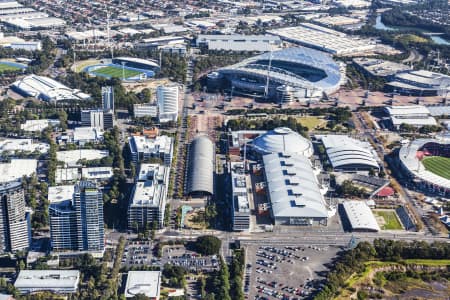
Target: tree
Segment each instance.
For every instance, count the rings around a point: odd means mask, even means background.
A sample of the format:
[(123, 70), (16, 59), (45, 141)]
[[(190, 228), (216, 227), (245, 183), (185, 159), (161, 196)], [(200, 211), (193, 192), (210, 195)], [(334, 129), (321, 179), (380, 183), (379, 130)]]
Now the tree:
[(221, 240), (218, 238), (214, 236), (208, 235), (204, 236), (199, 236), (196, 241), (195, 244), (196, 251), (204, 255), (211, 255), (218, 254), (220, 250), (221, 246)]

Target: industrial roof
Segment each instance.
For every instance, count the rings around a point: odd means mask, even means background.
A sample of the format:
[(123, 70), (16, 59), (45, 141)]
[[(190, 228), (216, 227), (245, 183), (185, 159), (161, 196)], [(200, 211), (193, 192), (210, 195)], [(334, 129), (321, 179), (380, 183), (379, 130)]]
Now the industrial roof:
[(15, 287), (19, 289), (31, 289), (33, 288), (45, 290), (68, 288), (72, 288), (76, 289), (79, 281), (80, 276), (80, 272), (77, 270), (21, 270), (14, 284)]
[(269, 131), (254, 139), (253, 142), (253, 146), (256, 151), (262, 154), (277, 153), (282, 152), (288, 154), (295, 154), (293, 153), (309, 156), (311, 156), (313, 152), (312, 145), (310, 141), (291, 129), (286, 127), (280, 127)]
[(57, 154), (57, 160), (65, 163), (69, 165), (76, 165), (78, 161), (82, 159), (91, 160), (100, 159), (109, 156), (109, 152), (107, 150), (87, 149), (81, 149), (79, 150), (58, 151)]
[(126, 285), (125, 290), (125, 297), (128, 298), (136, 296), (138, 294), (143, 294), (148, 297), (157, 299), (160, 295), (161, 273), (160, 271), (129, 271), (128, 273)]
[(300, 155), (286, 156), (278, 153), (263, 155), (264, 168), (267, 182), (267, 187), (271, 203), (274, 218), (283, 217), (325, 218), (328, 214), (323, 195), (325, 191), (321, 191), (318, 181), (308, 158)]
[(13, 87), (19, 90), (26, 95), (31, 97), (40, 98), (44, 100), (52, 100), (56, 101), (63, 100), (87, 100), (90, 96), (75, 89), (72, 89), (50, 78), (36, 75), (32, 74), (25, 77), (17, 81), (12, 84)]
[(385, 108), (385, 109), (390, 116), (403, 116), (422, 115), (430, 115), (430, 112), (427, 107), (420, 105), (406, 105), (404, 106), (389, 106)]
[(13, 181), (20, 179), (24, 176), (29, 176), (36, 172), (37, 164), (37, 159), (11, 159), (11, 162), (0, 163), (0, 182), (4, 182)]
[[(287, 85), (298, 88), (304, 88), (322, 91), (326, 93), (331, 93), (337, 90), (341, 84), (342, 76), (339, 65), (334, 61), (331, 56), (323, 52), (303, 47), (296, 47), (265, 53), (245, 60), (233, 65), (219, 69), (218, 72), (224, 74), (239, 74), (266, 78), (270, 73), (270, 81), (282, 85)], [(323, 77), (316, 79), (306, 78), (310, 75), (301, 75), (303, 72), (295, 72), (295, 68), (312, 69), (316, 69), (324, 72)], [(270, 69), (266, 63), (272, 61)], [(288, 63), (291, 67), (286, 67)]]
[(381, 230), (371, 210), (367, 204), (363, 201), (347, 201), (343, 203), (343, 204), (347, 217), (353, 230), (379, 231)]
[(368, 167), (379, 168), (373, 149), (369, 143), (354, 139), (344, 135), (327, 135), (319, 136), (318, 134), (317, 138), (321, 140), (326, 150), (329, 159), (334, 169), (335, 168), (345, 168), (346, 166), (351, 167), (357, 165), (363, 165)]
[(35, 143), (32, 139), (20, 139), (8, 138), (6, 139), (1, 139), (0, 142), (0, 152), (7, 151), (15, 152), (16, 151), (33, 152), (37, 151), (41, 153), (47, 153), (50, 147), (49, 144), (45, 143), (38, 143), (40, 142)]
[(187, 187), (188, 193), (199, 192), (206, 192), (213, 194), (214, 190), (213, 186), (214, 178), (214, 161), (215, 157), (214, 146), (213, 142), (206, 136), (202, 135), (197, 137), (191, 142), (189, 152)]
[(450, 190), (450, 180), (447, 179), (429, 171), (427, 171), (417, 156), (417, 152), (425, 145), (429, 143), (433, 143), (446, 145), (450, 145), (450, 138), (446, 137), (441, 138), (443, 139), (417, 139), (403, 146), (402, 147), (399, 152), (399, 156), (400, 160), (404, 167), (416, 177), (423, 181), (430, 183), (434, 185), (443, 187)]

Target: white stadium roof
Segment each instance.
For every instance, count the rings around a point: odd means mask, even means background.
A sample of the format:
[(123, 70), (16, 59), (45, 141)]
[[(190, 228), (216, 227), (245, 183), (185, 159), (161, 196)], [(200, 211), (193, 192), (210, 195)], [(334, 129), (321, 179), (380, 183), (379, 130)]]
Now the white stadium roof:
[(307, 157), (299, 155), (294, 155), (290, 157), (284, 156), (278, 153), (273, 154), (268, 154), (263, 156), (263, 160), (267, 183), (267, 187), (271, 202), (273, 214), (275, 218), (283, 217), (312, 218), (328, 218), (328, 213), (319, 183), (312, 168), (311, 163)]
[(262, 154), (277, 153), (282, 152), (286, 154), (298, 154), (308, 156), (308, 157), (312, 155), (313, 151), (312, 145), (310, 141), (291, 129), (286, 127), (280, 127), (269, 131), (254, 139), (253, 142), (253, 146), (256, 151)]
[(367, 204), (363, 201), (347, 201), (343, 203), (343, 204), (347, 217), (353, 230), (360, 231), (380, 231), (380, 228), (371, 210)]

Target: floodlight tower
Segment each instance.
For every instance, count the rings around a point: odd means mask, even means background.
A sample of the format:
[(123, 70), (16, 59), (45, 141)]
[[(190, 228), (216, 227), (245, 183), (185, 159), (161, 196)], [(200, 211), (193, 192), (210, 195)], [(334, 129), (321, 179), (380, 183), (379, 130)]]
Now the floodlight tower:
[(264, 96), (267, 100), (268, 96), (269, 90), (270, 77), (270, 73), (272, 60), (273, 54), (272, 48), (270, 45), (269, 67), (268, 65), (268, 67), (266, 83), (264, 92)]

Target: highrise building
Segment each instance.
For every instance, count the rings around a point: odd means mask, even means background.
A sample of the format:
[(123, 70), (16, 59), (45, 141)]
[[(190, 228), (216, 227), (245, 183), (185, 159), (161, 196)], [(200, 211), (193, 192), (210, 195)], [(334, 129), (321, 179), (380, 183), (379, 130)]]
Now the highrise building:
[(49, 208), (51, 240), (53, 250), (58, 251), (68, 250), (91, 251), (104, 251), (104, 233), (103, 210), (103, 202), (102, 193), (94, 182), (88, 181), (81, 181), (75, 185), (72, 200), (52, 203)]
[(104, 86), (106, 87), (102, 87), (102, 102), (103, 110), (106, 111), (110, 111), (108, 110), (114, 111), (114, 92), (113, 87), (109, 86)]
[(31, 236), (29, 214), (25, 212), (25, 206), (24, 191), (20, 181), (11, 181), (13, 182), (1, 183), (0, 186), (0, 253), (7, 252), (12, 252), (27, 249), (29, 246), (31, 240)]
[(157, 86), (157, 99), (159, 115), (159, 121), (162, 123), (172, 121), (176, 121), (178, 116), (178, 107), (179, 87), (175, 85), (169, 86)]

